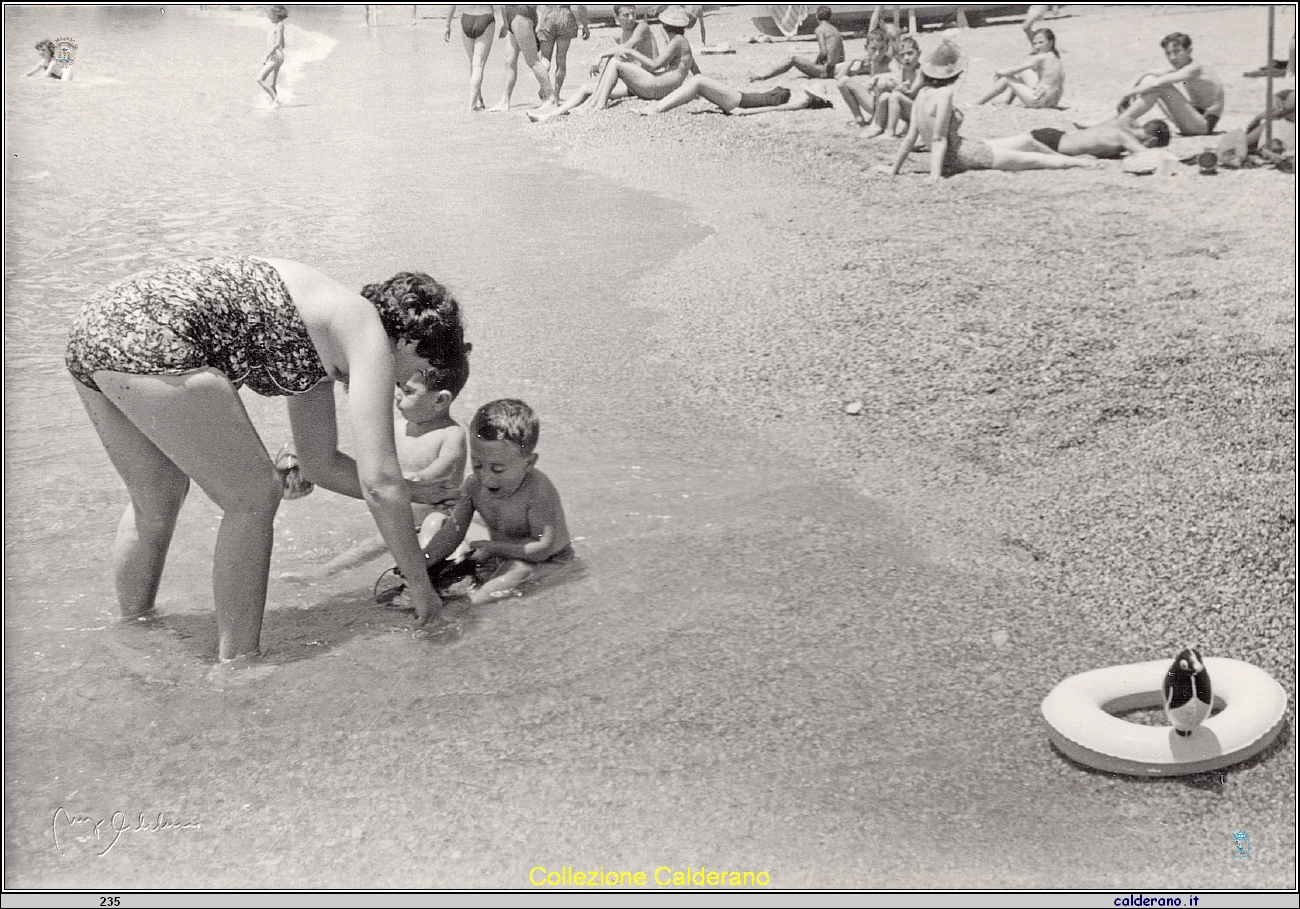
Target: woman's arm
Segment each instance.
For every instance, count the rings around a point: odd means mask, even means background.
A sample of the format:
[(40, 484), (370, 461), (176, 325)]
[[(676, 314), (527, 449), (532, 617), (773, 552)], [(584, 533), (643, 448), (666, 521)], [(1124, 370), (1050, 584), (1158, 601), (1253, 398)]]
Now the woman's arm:
[(919, 131), (918, 118), (914, 115), (909, 121), (908, 129), (890, 172), (891, 176), (897, 176), (915, 146)]
[(337, 449), (338, 435), (333, 381), (323, 381), (305, 394), (288, 398), (288, 412), (301, 472), (304, 479), (331, 491), (360, 500), (363, 496), (355, 461)]
[(930, 182), (935, 184), (942, 178), (942, 170), (947, 148), (953, 107), (953, 89), (942, 90), (934, 120), (934, 130), (930, 144), (931, 167)]
[(670, 68), (677, 63), (683, 52), (684, 35), (673, 37), (664, 51), (656, 60), (650, 60), (638, 52), (629, 48), (627, 52), (629, 56), (624, 59), (633, 59), (644, 68), (652, 72), (658, 72)]
[(452, 29), (452, 25), (457, 7), (457, 5), (450, 5), (449, 8), (446, 19), (446, 27), (444, 37), (444, 41), (449, 41)]
[(474, 511), (471, 486), (474, 478), (468, 477), (462, 484), (460, 490), (461, 497), (451, 512), (450, 519), (446, 520), (425, 547), (424, 554), (429, 563), (440, 561), (451, 555), (461, 543), (467, 533)]
[(1032, 68), (1036, 68), (1040, 66), (1045, 55), (1032, 55), (1025, 63), (995, 72), (994, 77), (999, 78), (1015, 74)]
[(48, 63), (45, 61), (41, 61), (31, 70), (24, 74), (25, 77), (29, 77), (45, 71), (48, 67)]
[(371, 309), (367, 319), (347, 319), (352, 324), (339, 326), (349, 330), (345, 343), (349, 377), (349, 405), (360, 487), (373, 518), (411, 593), (419, 622), (424, 625), (440, 602), (428, 579), (424, 555), (419, 545), (412, 517), (411, 502), (396, 452), (392, 417), (394, 378), (394, 367), (391, 343)]

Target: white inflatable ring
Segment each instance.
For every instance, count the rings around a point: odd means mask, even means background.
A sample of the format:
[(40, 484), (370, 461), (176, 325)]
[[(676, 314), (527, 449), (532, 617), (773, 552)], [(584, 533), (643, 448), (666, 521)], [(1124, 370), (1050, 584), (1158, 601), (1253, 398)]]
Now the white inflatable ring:
[(1161, 660), (1095, 670), (1072, 676), (1059, 683), (1042, 703), (1042, 713), (1048, 725), (1050, 738), (1060, 751), (1077, 762), (1102, 770), (1140, 776), (1160, 776), (1198, 773), (1221, 768), (1249, 758), (1270, 745), (1282, 729), (1288, 695), (1268, 673), (1248, 663), (1228, 658), (1204, 658), (1218, 713), (1209, 717), (1188, 736), (1178, 736), (1172, 726), (1145, 726), (1122, 720), (1111, 713), (1162, 706), (1162, 684), (1171, 660)]

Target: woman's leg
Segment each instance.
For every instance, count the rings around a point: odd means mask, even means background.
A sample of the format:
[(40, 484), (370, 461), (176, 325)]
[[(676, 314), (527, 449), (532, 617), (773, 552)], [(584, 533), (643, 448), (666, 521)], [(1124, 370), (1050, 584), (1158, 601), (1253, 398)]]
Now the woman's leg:
[[(145, 453), (146, 459), (121, 471), (131, 493), (134, 505), (148, 509), (144, 528), (138, 519), (132, 523), (154, 554), (129, 549), (125, 557), (137, 559), (126, 571), (139, 579), (134, 590), (156, 589), (162, 554), (157, 554), (162, 528), (168, 537), (176, 519), (153, 501), (143, 485), (149, 476), (164, 478), (173, 490), (166, 504), (174, 502), (181, 475), (193, 479), (223, 512), (213, 563), (213, 592), (219, 635), (219, 656), (224, 660), (257, 653), (264, 609), (273, 534), (273, 520), (281, 498), (281, 484), (268, 455), (229, 379), (217, 370), (208, 368), (178, 376), (140, 376), (102, 370), (93, 375), (103, 392), (101, 401), (91, 392), (82, 395), (115, 465)], [(158, 571), (150, 577), (149, 557), (158, 561)], [(141, 444), (141, 435), (156, 448), (157, 455)]]
[(142, 617), (152, 611), (176, 520), (189, 488), (189, 479), (104, 395), (76, 382), (75, 386), (110, 460), (128, 487), (131, 499), (119, 523), (114, 546), (115, 586), (121, 614), (124, 618)]
[[(520, 48), (512, 30), (507, 33), (509, 44), (509, 49), (507, 53), (506, 68), (506, 85), (502, 99), (488, 111), (494, 112), (508, 111), (510, 107), (510, 102), (517, 79), (518, 73), (518, 61), (520, 53)], [(515, 15), (515, 21), (523, 17)]]
[[(595, 109), (603, 109), (611, 98), (615, 96), (615, 87), (621, 81), (631, 95), (644, 100), (662, 100), (687, 81), (687, 73), (679, 69), (656, 75), (648, 72), (635, 63), (619, 63), (614, 73), (614, 78), (602, 80), (602, 89), (608, 82), (609, 92), (602, 98), (599, 92), (592, 102)], [(720, 87), (722, 83), (712, 83)]]
[(773, 69), (763, 74), (751, 74), (748, 80), (752, 82), (759, 81), (763, 81), (785, 73), (797, 65), (798, 57), (790, 56), (784, 63), (780, 64)]
[(858, 79), (854, 78), (842, 78), (836, 81), (843, 98), (853, 117), (850, 123), (865, 127), (870, 122), (864, 115), (862, 109), (863, 97)]
[(557, 108), (543, 108), (535, 110), (529, 110), (525, 112), (529, 119), (535, 122), (543, 122), (552, 118), (566, 114), (583, 105), (594, 95), (597, 89), (597, 83), (592, 82), (585, 84), (578, 89), (573, 96)]
[(986, 143), (992, 151), (992, 161), (990, 169), (1004, 171), (1019, 171), (1039, 169), (1061, 169), (1091, 167), (1096, 165), (1096, 160), (1087, 156), (1073, 157), (1054, 152), (1048, 153), (1025, 151), (997, 144), (994, 142)]
[(494, 37), (494, 30), (489, 26), (477, 39), (471, 39), (462, 33), (462, 37), (466, 52), (471, 64), (470, 105), (471, 110), (482, 110), (485, 106), (482, 96), (482, 84), (484, 76), (486, 63), (490, 53)]
[(662, 113), (701, 97), (711, 102), (725, 112), (729, 112), (737, 107), (741, 100), (741, 92), (713, 79), (699, 75), (688, 77), (681, 86), (674, 90), (656, 104), (652, 110), (656, 113)]
[(514, 43), (522, 54), (525, 64), (532, 70), (544, 95), (544, 104), (554, 104), (558, 103), (550, 78), (546, 64), (541, 60), (533, 24), (527, 17), (516, 15), (512, 22), (511, 33), (514, 39)]
[(975, 104), (984, 104), (989, 102), (1011, 89), (1011, 80), (1007, 77), (1002, 77), (997, 80), (992, 88), (982, 97)]
[[(553, 78), (554, 82), (554, 90), (557, 101), (562, 87), (567, 77), (567, 57), (571, 42), (571, 38), (557, 37), (555, 41)], [(548, 54), (543, 57), (549, 58)]]

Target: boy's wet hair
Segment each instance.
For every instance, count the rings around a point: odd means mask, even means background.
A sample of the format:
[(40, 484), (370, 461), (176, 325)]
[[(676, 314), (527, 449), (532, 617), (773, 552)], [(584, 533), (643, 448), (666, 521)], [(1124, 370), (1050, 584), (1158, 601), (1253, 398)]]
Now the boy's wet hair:
[(517, 444), (525, 454), (531, 454), (535, 449), (540, 433), (540, 420), (528, 404), (516, 399), (500, 399), (483, 405), (475, 414), (470, 425), (471, 432), (482, 441), (509, 441)]
[(430, 368), (423, 371), (423, 377), (425, 388), (435, 392), (445, 390), (450, 392), (454, 400), (461, 393), (470, 375), (470, 368), (468, 354), (472, 348), (471, 344), (466, 343), (460, 356), (444, 361), (432, 362)]
[(1175, 32), (1167, 35), (1161, 40), (1160, 45), (1162, 49), (1166, 49), (1169, 44), (1173, 43), (1185, 50), (1190, 50), (1192, 46), (1192, 39), (1186, 34), (1179, 32)]
[(821, 21), (828, 21), (832, 18), (833, 12), (830, 6), (822, 5), (817, 8), (816, 13), (816, 18)]
[(898, 44), (898, 51), (901, 53), (905, 49), (909, 48), (916, 51), (919, 56), (921, 52), (920, 46), (916, 39), (910, 35), (906, 35), (899, 39)]
[(1163, 119), (1153, 119), (1144, 124), (1143, 128), (1149, 140), (1144, 144), (1151, 148), (1168, 147), (1171, 135), (1168, 124)]
[(269, 17), (276, 21), (281, 21), (288, 18), (288, 11), (283, 5), (273, 5), (269, 11)]

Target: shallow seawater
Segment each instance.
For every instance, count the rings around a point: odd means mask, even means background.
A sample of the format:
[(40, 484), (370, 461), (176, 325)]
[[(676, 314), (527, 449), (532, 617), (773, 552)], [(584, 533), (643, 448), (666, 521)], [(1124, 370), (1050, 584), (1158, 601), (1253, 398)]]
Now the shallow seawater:
[[(560, 308), (612, 299), (645, 268), (706, 234), (669, 203), (557, 165), (557, 151), (530, 134), (521, 114), (473, 117), (463, 111), (466, 63), (459, 43), (445, 44), (434, 26), (364, 28), (358, 8), (295, 9), (288, 25), (288, 61), (281, 77), (286, 106), (272, 111), (254, 80), (265, 46), (268, 21), (257, 12), (164, 7), (44, 9), (6, 8), (6, 425), (6, 541), (10, 619), (26, 626), (36, 602), (82, 624), (101, 625), (111, 618), (111, 588), (104, 569), (125, 492), (92, 432), (61, 363), (68, 320), (90, 293), (151, 265), (180, 256), (248, 253), (301, 259), (356, 287), (403, 269), (425, 269), (448, 283), (466, 304), (476, 372), (456, 412), (466, 419), (481, 400), (510, 394), (530, 399), (530, 384), (560, 386), (558, 369), (539, 372), (517, 355), (495, 363), (510, 337), (520, 346), (566, 317)], [(372, 527), (362, 505), (319, 492), (280, 511), (275, 570), (329, 556)], [(195, 489), (184, 512), (159, 601), (164, 611), (207, 611), (214, 507)], [(72, 82), (20, 78), (37, 57), (30, 45), (45, 36), (71, 36), (78, 44)], [(271, 452), (289, 437), (282, 402), (243, 394)], [(550, 428), (582, 413), (556, 413), (544, 396), (535, 403)], [(651, 216), (670, 228), (647, 237), (637, 222)], [(533, 89), (525, 72), (514, 97), (521, 111)], [(501, 91), (500, 59), (485, 84), (486, 95)]]

